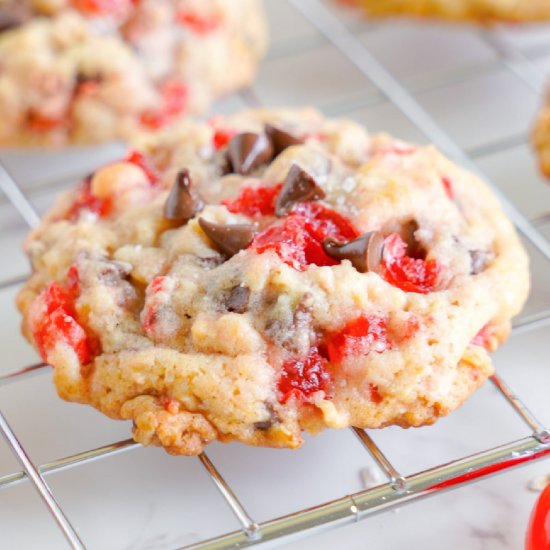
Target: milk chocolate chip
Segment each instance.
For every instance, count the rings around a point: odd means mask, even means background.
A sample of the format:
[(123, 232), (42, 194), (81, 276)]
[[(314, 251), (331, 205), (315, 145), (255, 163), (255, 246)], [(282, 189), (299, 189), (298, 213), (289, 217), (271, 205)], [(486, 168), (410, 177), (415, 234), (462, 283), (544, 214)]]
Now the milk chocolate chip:
[(199, 218), (198, 222), (201, 228), (204, 232), (214, 243), (222, 254), (229, 258), (233, 256), (250, 245), (254, 236), (257, 231), (257, 226), (253, 224), (239, 224), (223, 225), (207, 221), (203, 218)]
[(269, 416), (269, 418), (265, 420), (256, 422), (253, 424), (254, 428), (260, 430), (264, 431), (269, 429), (275, 424), (281, 422), (272, 404), (268, 402), (265, 403), (266, 410)]
[(250, 298), (250, 290), (247, 286), (238, 285), (230, 289), (227, 299), (225, 303), (228, 311), (238, 313), (245, 313), (248, 309)]
[(470, 274), (475, 275), (480, 273), (485, 270), (488, 264), (492, 261), (493, 257), (493, 253), (487, 251), (479, 250), (470, 250), (469, 252), (471, 261), (471, 265)]
[(412, 219), (401, 226), (399, 233), (402, 239), (407, 245), (406, 253), (409, 257), (421, 259), (425, 259), (426, 255), (426, 251), (420, 242), (415, 237), (415, 232), (419, 229), (419, 225), (416, 220)]
[(380, 272), (384, 243), (384, 238), (381, 232), (375, 231), (363, 235), (353, 240), (345, 242), (339, 242), (329, 237), (323, 241), (323, 248), (328, 256), (338, 260), (348, 259), (356, 269), (361, 273), (372, 272)]
[(0, 9), (0, 33), (17, 28), (23, 24), (26, 18), (21, 14), (12, 11), (7, 9)]
[(273, 145), (274, 151), (275, 156), (279, 154), (288, 147), (295, 145), (302, 144), (303, 140), (277, 127), (273, 126), (269, 124), (265, 124), (265, 132), (270, 139)]
[(312, 177), (304, 170), (299, 166), (293, 163), (286, 177), (281, 190), (277, 198), (275, 209), (275, 213), (279, 217), (286, 215), (295, 203), (300, 202), (321, 199), (325, 197), (325, 192), (320, 188)]
[(235, 136), (229, 141), (228, 150), (228, 158), (233, 172), (243, 175), (248, 175), (255, 169), (263, 164), (271, 161), (273, 157), (273, 146), (270, 140), (264, 133), (259, 134), (250, 132), (245, 132)]
[(178, 174), (164, 206), (164, 210), (163, 214), (165, 219), (181, 222), (183, 224), (187, 222), (194, 217), (197, 212), (201, 211), (204, 207), (204, 202), (198, 192), (193, 187), (188, 169), (183, 168)]

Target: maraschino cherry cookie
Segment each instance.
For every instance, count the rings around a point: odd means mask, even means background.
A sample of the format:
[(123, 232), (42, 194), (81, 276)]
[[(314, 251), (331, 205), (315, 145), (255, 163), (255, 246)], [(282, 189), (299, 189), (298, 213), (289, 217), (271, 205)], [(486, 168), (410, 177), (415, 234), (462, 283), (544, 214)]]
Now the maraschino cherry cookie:
[(501, 21), (506, 22), (524, 22), (550, 19), (550, 3), (546, 0), (340, 0), (342, 3), (359, 6), (371, 17), (405, 15), (421, 17), (432, 17), (449, 20), (478, 22), (484, 24), (488, 24)]
[(529, 287), (528, 259), (512, 226), (486, 184), (445, 159), (434, 147), (415, 147), (385, 136), (373, 136), (351, 121), (326, 119), (313, 110), (254, 110), (202, 124), (187, 122), (171, 132), (147, 137), (125, 159), (99, 169), (73, 191), (63, 195), (25, 244), (34, 272), (18, 297), (24, 332), (53, 370), (58, 393), (66, 399), (90, 404), (113, 418), (133, 419), (136, 441), (164, 446), (172, 454), (196, 454), (213, 439), (277, 447), (299, 447), (304, 429), (314, 433), (326, 427), (422, 426), (456, 409), (494, 371), (488, 353), (508, 336), (511, 318), (523, 306)]
[(532, 142), (537, 153), (540, 169), (545, 176), (550, 177), (550, 95), (548, 95), (545, 102), (536, 120), (532, 136)]
[(127, 139), (140, 131), (158, 130), (187, 115), (204, 111), (215, 98), (251, 83), (265, 47), (266, 29), (260, 0), (7, 0), (0, 1), (0, 146), (61, 146), (72, 143), (95, 143), (115, 139)]

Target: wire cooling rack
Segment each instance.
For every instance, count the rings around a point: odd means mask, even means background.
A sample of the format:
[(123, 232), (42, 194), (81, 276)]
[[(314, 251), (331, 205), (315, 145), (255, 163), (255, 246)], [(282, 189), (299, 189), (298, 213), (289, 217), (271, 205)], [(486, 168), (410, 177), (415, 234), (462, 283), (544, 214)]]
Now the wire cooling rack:
[[(386, 483), (266, 521), (256, 522), (253, 514), (246, 510), (237, 497), (238, 489), (233, 489), (205, 453), (197, 458), (239, 522), (241, 529), (185, 547), (196, 549), (242, 548), (270, 541), (282, 541), (287, 536), (350, 523), (428, 496), (440, 493), (538, 459), (550, 454), (550, 432), (530, 411), (523, 400), (512, 392), (506, 382), (495, 374), (491, 381), (504, 400), (518, 415), (525, 427), (524, 438), (487, 448), (468, 456), (405, 476), (399, 472), (385, 453), (364, 430), (352, 429), (361, 444), (387, 479)], [(371, 103), (381, 97), (390, 101), (424, 136), (461, 165), (478, 172), (479, 168), (461, 146), (456, 143), (423, 108), (408, 88), (393, 76), (350, 29), (350, 24), (334, 9), (317, 0), (289, 0), (287, 4), (302, 15), (320, 35), (351, 63), (376, 91), (370, 93)], [(86, 548), (86, 542), (81, 539), (44, 477), (141, 447), (130, 439), (124, 440), (38, 465), (32, 461), (2, 412), (0, 412), (0, 429), (23, 469), (0, 477), (0, 489), (27, 482), (34, 486), (71, 547), (77, 549)], [(497, 54), (495, 62), (507, 68), (518, 79), (539, 95), (545, 84), (539, 67), (498, 29), (480, 32), (483, 41)], [(522, 234), (535, 247), (546, 262), (550, 262), (550, 243), (497, 186), (493, 185), (511, 219)], [(0, 166), (0, 189), (30, 228), (37, 225), (39, 217), (22, 189), (4, 168)], [(50, 370), (47, 365), (37, 364), (0, 376), (0, 387), (22, 381)], [(550, 322), (550, 310), (545, 309), (524, 318), (514, 326), (514, 333), (534, 331)], [(518, 139), (513, 137), (484, 144), (480, 149), (486, 152), (503, 150)], [(261, 104), (258, 93), (249, 89), (241, 94), (242, 101), (251, 105)], [(21, 284), (25, 277), (16, 276), (0, 282), (0, 291)], [(454, 73), (447, 76), (447, 80), (458, 81), (466, 75)], [(540, 224), (549, 222), (544, 214), (537, 219)]]

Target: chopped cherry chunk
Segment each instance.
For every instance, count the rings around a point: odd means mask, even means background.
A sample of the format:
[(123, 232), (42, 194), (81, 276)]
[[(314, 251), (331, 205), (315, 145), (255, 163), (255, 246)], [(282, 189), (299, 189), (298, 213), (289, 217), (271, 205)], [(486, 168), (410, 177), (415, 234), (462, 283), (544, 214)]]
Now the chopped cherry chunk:
[(373, 315), (362, 316), (350, 322), (340, 331), (327, 334), (327, 342), (328, 356), (330, 361), (337, 364), (342, 362), (342, 360), (349, 356), (367, 355), (372, 351), (380, 353), (392, 348), (391, 343), (388, 338), (386, 322), (383, 318)]
[(353, 224), (342, 215), (318, 202), (300, 202), (295, 205), (292, 211), (293, 214), (302, 216), (308, 221), (308, 229), (314, 238), (322, 242), (326, 237), (331, 237), (337, 240), (350, 240), (359, 236), (360, 234)]
[(442, 267), (437, 260), (433, 259), (427, 260), (407, 256), (406, 251), (407, 245), (397, 233), (393, 233), (385, 239), (385, 246), (384, 255), (382, 263), (382, 275), (389, 283), (407, 292), (421, 293), (424, 294), (434, 291), (439, 283)]
[(281, 183), (268, 187), (264, 186), (255, 188), (247, 187), (243, 188), (239, 196), (235, 199), (227, 199), (222, 202), (230, 212), (242, 214), (252, 217), (263, 216), (273, 216), (275, 213), (275, 205), (277, 197), (282, 187)]
[(228, 144), (232, 137), (236, 136), (236, 130), (220, 128), (214, 130), (213, 139), (212, 137), (214, 147), (216, 150), (220, 150)]
[(306, 401), (315, 393), (323, 390), (328, 397), (330, 391), (331, 379), (329, 374), (326, 370), (327, 362), (325, 358), (320, 354), (317, 347), (312, 347), (306, 358), (293, 358), (286, 361), (283, 365), (282, 371), (278, 383), (278, 389), (280, 393), (279, 402), (284, 403), (293, 397), (301, 401)]
[(495, 351), (498, 346), (498, 338), (492, 325), (489, 323), (483, 327), (473, 339), (471, 343), (485, 348), (488, 351)]
[(187, 106), (188, 90), (186, 86), (180, 82), (171, 80), (162, 84), (159, 91), (161, 96), (161, 108), (147, 111), (141, 115), (141, 123), (148, 128), (153, 129), (158, 129), (164, 127), (185, 111)]
[(126, 14), (132, 5), (137, 3), (137, 0), (72, 0), (72, 5), (81, 12), (88, 15), (109, 15), (120, 16)]
[(57, 282), (52, 282), (47, 288), (42, 291), (36, 299), (41, 314), (33, 323), (32, 330), (34, 339), (44, 361), (47, 361), (48, 354), (60, 342), (67, 344), (73, 349), (82, 365), (89, 363), (92, 357), (92, 345), (82, 326), (78, 322), (75, 317), (73, 291), (62, 288)]
[(381, 402), (383, 399), (379, 392), (378, 388), (379, 387), (373, 384), (369, 384), (369, 389), (370, 397), (371, 401), (372, 401), (377, 404)]
[[(142, 325), (146, 333), (150, 333), (155, 330), (158, 320), (158, 306), (153, 302), (147, 305), (144, 311), (142, 321)], [(162, 291), (166, 290), (167, 276), (157, 276), (150, 282), (146, 290), (146, 295), (148, 298)]]
[(201, 35), (209, 34), (219, 28), (222, 23), (222, 19), (218, 14), (204, 15), (189, 11), (181, 11), (177, 13), (177, 20), (180, 25), (190, 28), (194, 32)]
[(297, 270), (302, 271), (309, 265), (326, 266), (336, 265), (338, 262), (327, 255), (322, 246), (323, 240), (328, 237), (345, 240), (357, 237), (359, 233), (352, 224), (341, 215), (319, 203), (310, 202), (297, 204), (291, 213), (284, 220), (282, 224), (272, 226), (257, 235), (252, 245), (259, 254), (272, 250), (286, 263)]
[(148, 158), (142, 153), (135, 150), (130, 150), (127, 155), (123, 158), (123, 162), (128, 162), (134, 164), (143, 170), (149, 179), (150, 183), (154, 186), (158, 183), (160, 178), (159, 174), (157, 170), (149, 158)]
[(445, 191), (449, 199), (453, 200), (454, 198), (454, 190), (452, 182), (448, 177), (442, 177), (441, 180)]
[(35, 112), (29, 112), (27, 119), (27, 127), (32, 131), (38, 133), (44, 133), (49, 132), (62, 127), (67, 124), (67, 120), (63, 117), (53, 118), (55, 117), (48, 117)]

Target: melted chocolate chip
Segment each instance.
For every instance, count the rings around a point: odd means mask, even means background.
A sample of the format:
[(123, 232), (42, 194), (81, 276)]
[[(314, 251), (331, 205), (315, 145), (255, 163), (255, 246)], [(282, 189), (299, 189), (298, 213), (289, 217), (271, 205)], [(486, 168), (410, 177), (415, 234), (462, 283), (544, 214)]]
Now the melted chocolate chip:
[(287, 214), (295, 203), (300, 202), (321, 199), (325, 197), (325, 192), (320, 188), (312, 177), (304, 170), (300, 166), (293, 164), (288, 173), (276, 201), (275, 212), (279, 218)]
[(99, 84), (102, 82), (103, 78), (101, 74), (89, 75), (79, 72), (76, 76), (76, 86), (77, 88), (88, 83), (94, 83)]
[(223, 254), (229, 258), (233, 256), (250, 245), (254, 236), (257, 231), (257, 226), (252, 224), (241, 224), (223, 225), (207, 221), (203, 218), (199, 218), (198, 222), (201, 228), (208, 237), (213, 241), (220, 251)]
[(272, 404), (267, 402), (266, 401), (265, 405), (268, 415), (269, 413), (269, 418), (265, 420), (256, 422), (253, 425), (254, 428), (260, 430), (267, 430), (271, 428), (275, 423), (279, 423), (280, 420)]
[(126, 280), (131, 271), (132, 265), (125, 262), (112, 261), (110, 262), (104, 262), (104, 266), (98, 274), (98, 276), (102, 283), (108, 286), (118, 286), (122, 280)]
[(270, 139), (273, 145), (274, 151), (275, 156), (279, 154), (288, 147), (295, 145), (302, 144), (303, 140), (277, 127), (273, 126), (269, 124), (265, 124), (265, 132)]
[(270, 419), (268, 420), (256, 422), (254, 424), (254, 429), (262, 430), (266, 430), (270, 429), (273, 424), (273, 423)]
[(330, 238), (323, 240), (323, 248), (328, 256), (338, 260), (348, 259), (356, 269), (361, 273), (372, 272), (380, 272), (384, 243), (384, 238), (381, 232), (375, 231), (363, 235), (353, 240), (342, 243)]
[(255, 169), (263, 164), (271, 161), (273, 157), (273, 146), (270, 139), (264, 134), (245, 132), (235, 136), (229, 141), (228, 150), (228, 158), (233, 172), (243, 175), (248, 175)]
[(20, 27), (24, 23), (25, 19), (22, 15), (11, 11), (6, 9), (0, 9), (0, 33)]
[(181, 222), (183, 224), (187, 222), (194, 217), (197, 212), (201, 211), (204, 207), (204, 202), (197, 191), (193, 187), (188, 169), (181, 169), (178, 174), (164, 206), (164, 218), (168, 220)]
[(209, 256), (211, 257), (207, 257), (198, 259), (198, 263), (202, 266), (207, 269), (212, 269), (224, 263), (224, 260), (218, 256)]
[(426, 255), (426, 251), (420, 242), (415, 237), (415, 233), (419, 228), (419, 223), (414, 219), (402, 224), (399, 233), (402, 239), (407, 245), (406, 254), (410, 257), (420, 259), (425, 259)]
[(225, 304), (228, 311), (238, 313), (245, 313), (248, 309), (250, 298), (250, 289), (247, 287), (241, 285), (237, 285), (230, 290), (227, 298)]
[(491, 262), (493, 258), (493, 253), (481, 250), (471, 250), (469, 251), (471, 262), (470, 274), (475, 275), (479, 274), (486, 269), (487, 265)]

